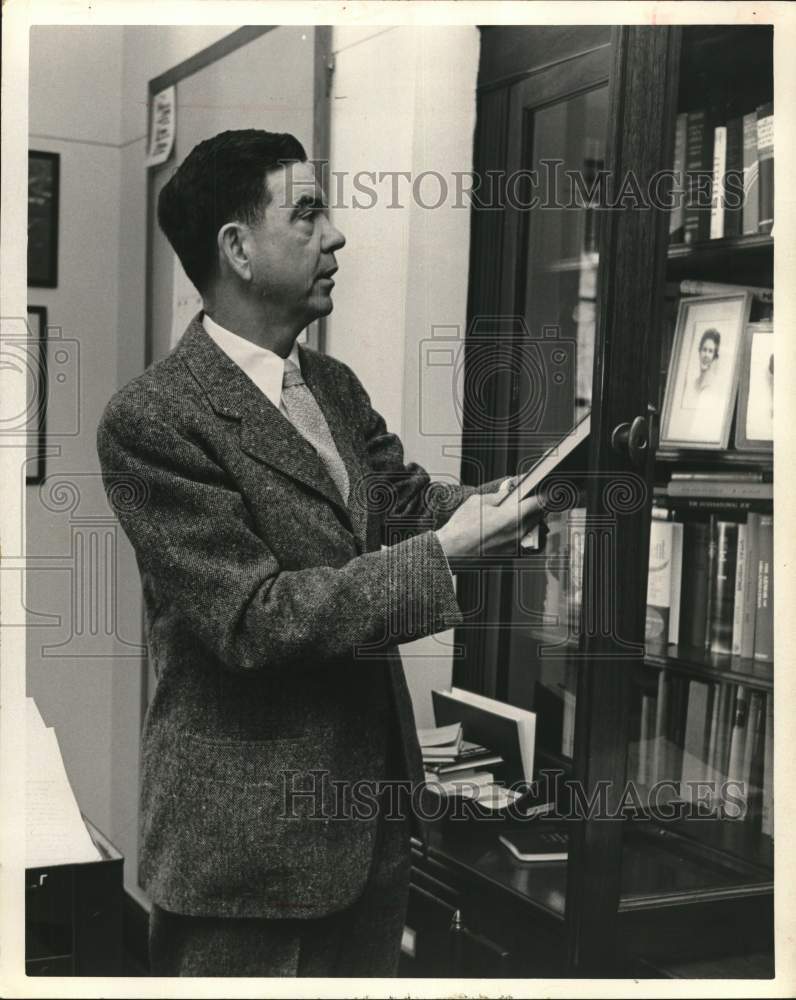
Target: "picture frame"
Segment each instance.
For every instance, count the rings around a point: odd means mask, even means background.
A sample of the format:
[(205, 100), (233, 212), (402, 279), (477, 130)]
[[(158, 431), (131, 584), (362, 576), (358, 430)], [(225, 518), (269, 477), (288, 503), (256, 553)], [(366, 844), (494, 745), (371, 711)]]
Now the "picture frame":
[(768, 320), (746, 324), (741, 360), (738, 402), (735, 432), (735, 448), (742, 451), (773, 451), (773, 402), (774, 350), (773, 321)]
[(27, 435), (26, 485), (35, 485), (44, 482), (46, 471), (45, 466), (46, 430), (48, 387), (47, 358), (47, 309), (42, 306), (27, 306), (27, 319), (29, 346), (25, 360), (27, 383), (25, 415), (25, 428)]
[(27, 259), (28, 287), (55, 288), (58, 282), (58, 235), (60, 184), (60, 154), (48, 152), (30, 150), (28, 154), (28, 238)]
[(749, 319), (752, 297), (746, 290), (736, 293), (711, 296), (682, 298), (680, 302), (666, 385), (661, 423), (660, 446), (680, 449), (723, 450), (728, 447), (733, 414), (737, 397), (739, 366), (744, 334)]

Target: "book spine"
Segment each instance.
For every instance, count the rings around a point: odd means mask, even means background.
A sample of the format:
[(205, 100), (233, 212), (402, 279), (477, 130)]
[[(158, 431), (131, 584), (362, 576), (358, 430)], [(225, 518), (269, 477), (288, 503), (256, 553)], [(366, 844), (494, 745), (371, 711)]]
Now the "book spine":
[(701, 681), (691, 680), (688, 685), (688, 696), (681, 776), (681, 793), (687, 802), (696, 798), (697, 790), (692, 784), (704, 780), (707, 756), (707, 740), (709, 732), (709, 696), (710, 690), (707, 684)]
[(738, 524), (738, 533), (735, 584), (735, 592), (733, 618), (732, 643), (732, 654), (740, 656), (743, 638), (745, 586), (746, 584), (747, 528), (746, 524)]
[(705, 644), (706, 621), (707, 617), (709, 527), (706, 523), (688, 522), (684, 526), (683, 553), (683, 578), (679, 640), (680, 644), (701, 649)]
[[(747, 291), (759, 301), (768, 304), (773, 304), (773, 289), (768, 287), (738, 285), (693, 279), (684, 279), (678, 283), (672, 282), (672, 291), (673, 295), (692, 296), (703, 296), (732, 294), (742, 291)], [(669, 290), (669, 283), (667, 283), (667, 294)]]
[(763, 474), (760, 472), (744, 471), (722, 472), (685, 472), (677, 470), (672, 472), (670, 477), (671, 481), (729, 482), (763, 482)]
[(715, 653), (730, 654), (732, 650), (732, 632), (734, 605), (735, 579), (738, 527), (735, 522), (717, 521), (717, 532), (715, 567), (712, 585), (711, 614), (709, 630), (710, 634), (710, 650)]
[(744, 201), (742, 213), (742, 234), (747, 235), (756, 234), (758, 230), (759, 208), (759, 171), (757, 141), (757, 114), (753, 112), (743, 116), (743, 160), (744, 182)]
[(670, 481), (667, 487), (667, 494), (672, 497), (684, 497), (697, 496), (714, 499), (729, 498), (735, 498), (747, 500), (773, 500), (773, 484), (736, 479), (731, 481), (709, 480), (684, 480), (678, 479)]
[(749, 695), (745, 687), (739, 685), (736, 690), (729, 735), (729, 756), (727, 768), (727, 779), (737, 786), (732, 789), (728, 789), (729, 794), (735, 796), (739, 794), (739, 787), (743, 780), (743, 759), (746, 740), (748, 716), (749, 712)]
[(669, 618), (668, 643), (674, 644), (678, 643), (680, 622), (682, 587), (683, 531), (683, 524), (672, 521), (671, 550), (670, 613)]
[(774, 833), (773, 771), (774, 725), (773, 692), (769, 692), (766, 697), (763, 773), (762, 784), (761, 823), (761, 833), (771, 837)]
[(654, 519), (651, 524), (645, 637), (649, 640), (667, 642), (669, 629), (672, 571), (672, 534), (673, 522), (663, 522)]
[(709, 530), (707, 568), (707, 576), (708, 580), (707, 593), (704, 647), (706, 651), (710, 651), (712, 637), (711, 626), (715, 596), (714, 591), (714, 578), (716, 573), (717, 557), (717, 544), (718, 520), (715, 515), (711, 514), (709, 520)]
[(757, 108), (757, 151), (759, 167), (759, 199), (758, 232), (764, 234), (772, 233), (774, 221), (774, 127), (773, 104), (768, 102)]
[(702, 496), (700, 497), (667, 497), (666, 502), (667, 506), (677, 513), (714, 513), (718, 516), (729, 515), (733, 517), (752, 511), (763, 514), (770, 510), (770, 501), (762, 499), (757, 500), (733, 498), (710, 498)]
[(727, 122), (726, 147), (726, 166), (724, 184), (724, 237), (737, 237), (741, 235), (743, 198), (743, 122), (741, 117), (734, 117)]
[(680, 243), (684, 241), (684, 205), (686, 186), (685, 179), (686, 159), (686, 143), (687, 121), (688, 117), (686, 113), (679, 113), (676, 120), (674, 153), (672, 197), (673, 205), (670, 215), (669, 224), (669, 236), (671, 242)]
[(706, 111), (701, 110), (688, 113), (686, 137), (686, 181), (687, 193), (684, 211), (684, 242), (692, 243), (708, 238), (710, 222), (710, 183), (712, 176), (712, 131), (708, 128)]
[(726, 126), (718, 126), (714, 128), (713, 149), (713, 164), (710, 227), (710, 238), (715, 239), (724, 237), (724, 189), (726, 165), (727, 131)]
[(760, 517), (758, 533), (758, 578), (754, 649), (754, 659), (768, 661), (773, 660), (773, 521), (773, 517), (764, 515)]
[(749, 699), (748, 721), (741, 768), (741, 778), (744, 788), (744, 799), (749, 807), (757, 803), (760, 791), (763, 742), (764, 706), (764, 694), (760, 691), (751, 691)]
[(746, 527), (746, 574), (744, 582), (743, 607), (743, 621), (741, 639), (740, 656), (747, 658), (752, 658), (754, 654), (754, 642), (757, 595), (758, 561), (758, 532), (760, 515), (751, 511), (747, 516)]

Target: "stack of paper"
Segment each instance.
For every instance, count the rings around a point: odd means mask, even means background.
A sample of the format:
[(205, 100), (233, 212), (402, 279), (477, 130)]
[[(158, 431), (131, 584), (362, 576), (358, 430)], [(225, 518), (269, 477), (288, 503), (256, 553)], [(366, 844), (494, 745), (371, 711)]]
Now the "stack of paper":
[(460, 722), (455, 724), (425, 729), (418, 729), (417, 733), (424, 762), (431, 761), (453, 761), (459, 752), (462, 738), (462, 728)]
[(33, 699), (27, 697), (26, 780), (26, 867), (30, 868), (101, 860), (101, 855), (91, 838), (84, 823), (67, 776), (54, 729), (46, 726)]

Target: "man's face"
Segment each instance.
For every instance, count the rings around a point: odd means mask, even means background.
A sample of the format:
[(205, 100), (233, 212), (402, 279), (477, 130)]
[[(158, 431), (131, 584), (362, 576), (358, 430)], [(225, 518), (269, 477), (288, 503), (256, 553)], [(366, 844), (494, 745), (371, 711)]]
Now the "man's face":
[(317, 317), (329, 314), (333, 307), (331, 295), (334, 285), (332, 275), (337, 269), (335, 252), (344, 246), (345, 238), (329, 221), (322, 191), (316, 180), (312, 166), (307, 163), (294, 163), (269, 172), (266, 177), (270, 200), (265, 209), (261, 222), (250, 230), (253, 289), (281, 318), (305, 326)]
[(711, 339), (706, 339), (703, 343), (700, 349), (700, 367), (703, 372), (708, 370), (714, 361), (716, 354), (716, 343)]

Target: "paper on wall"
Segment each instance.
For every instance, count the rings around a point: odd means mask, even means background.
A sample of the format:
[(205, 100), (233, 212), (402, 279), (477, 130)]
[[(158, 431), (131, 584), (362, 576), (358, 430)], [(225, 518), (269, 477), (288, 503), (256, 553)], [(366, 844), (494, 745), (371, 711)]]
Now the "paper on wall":
[(150, 167), (160, 165), (168, 160), (173, 150), (176, 133), (176, 86), (170, 86), (157, 94), (153, 97), (150, 111), (149, 140), (147, 149), (146, 166)]

